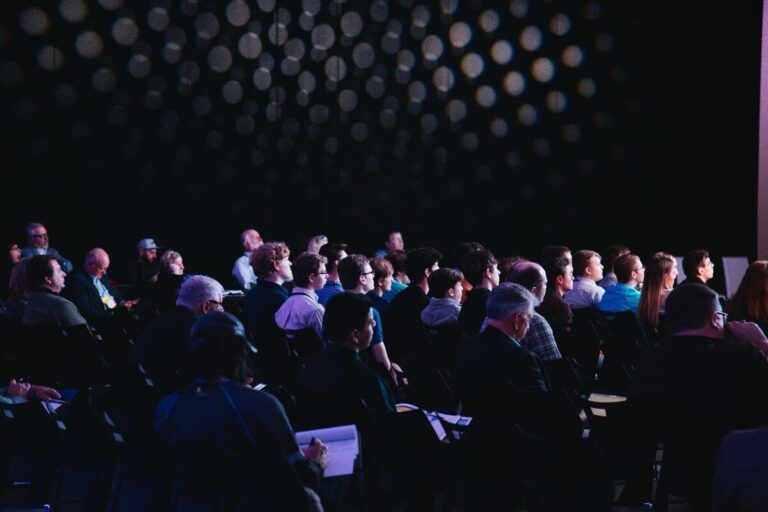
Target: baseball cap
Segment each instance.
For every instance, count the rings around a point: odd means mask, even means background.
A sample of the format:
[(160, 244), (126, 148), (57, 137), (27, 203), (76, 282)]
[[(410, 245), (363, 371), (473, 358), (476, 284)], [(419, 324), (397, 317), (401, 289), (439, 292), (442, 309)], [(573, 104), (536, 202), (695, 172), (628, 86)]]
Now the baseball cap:
[(154, 239), (150, 238), (146, 238), (141, 240), (140, 240), (137, 245), (137, 249), (142, 250), (155, 249), (159, 249), (160, 247), (156, 245)]

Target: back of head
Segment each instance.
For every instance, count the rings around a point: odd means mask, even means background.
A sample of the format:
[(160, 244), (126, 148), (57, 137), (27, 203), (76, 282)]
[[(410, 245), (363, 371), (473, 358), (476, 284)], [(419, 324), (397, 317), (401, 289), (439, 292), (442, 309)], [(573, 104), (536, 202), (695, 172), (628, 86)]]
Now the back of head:
[(364, 295), (348, 292), (344, 292), (334, 296), (328, 301), (323, 321), (324, 334), (328, 341), (339, 344), (345, 342), (350, 332), (356, 329), (360, 329), (364, 326), (369, 314), (371, 307), (371, 302), (369, 298)]
[(214, 378), (223, 377), (242, 382), (246, 376), (248, 368), (247, 361), (247, 346), (245, 330), (241, 322), (231, 314), (224, 312), (210, 312), (200, 317), (193, 325), (190, 334), (188, 368), (192, 377)]
[(504, 282), (492, 290), (487, 303), (486, 315), (490, 319), (501, 321), (513, 313), (531, 313), (537, 301), (534, 295), (524, 287), (516, 283)]
[(326, 235), (321, 234), (315, 236), (310, 239), (307, 245), (307, 252), (314, 253), (319, 253), (320, 248), (324, 245), (328, 243), (328, 239)]
[(53, 277), (53, 272), (52, 261), (55, 261), (55, 257), (50, 255), (37, 255), (28, 259), (25, 272), (27, 289), (34, 290), (43, 287), (45, 284), (45, 279)]
[(639, 259), (636, 255), (630, 254), (626, 254), (616, 259), (614, 263), (614, 272), (619, 283), (626, 284), (631, 280), (631, 273), (638, 266)]
[(542, 262), (550, 258), (567, 257), (571, 252), (570, 248), (566, 246), (560, 245), (552, 245), (544, 248), (542, 252), (541, 259)]
[(29, 258), (20, 261), (12, 267), (9, 278), (9, 288), (7, 304), (9, 306), (24, 298), (25, 293), (28, 288), (27, 278), (26, 274), (28, 265), (31, 259)]
[(405, 272), (405, 263), (407, 259), (407, 255), (406, 251), (402, 250), (395, 250), (387, 253), (385, 259), (391, 263), (395, 274)]
[(573, 255), (573, 268), (575, 276), (583, 276), (586, 269), (589, 265), (593, 257), (601, 257), (597, 252), (590, 250), (578, 250)]
[(697, 278), (697, 269), (703, 265), (705, 259), (709, 257), (708, 251), (703, 249), (696, 249), (688, 252), (683, 259), (683, 270), (687, 278)]
[(468, 281), (474, 286), (479, 285), (483, 280), (486, 270), (490, 269), (493, 265), (497, 264), (497, 260), (491, 252), (483, 248), (467, 254), (461, 264), (461, 268)]
[(193, 310), (197, 310), (207, 301), (221, 301), (223, 296), (224, 290), (221, 284), (213, 278), (202, 275), (192, 275), (184, 282), (180, 288), (176, 302), (177, 305), (186, 307)]
[(299, 287), (308, 287), (310, 275), (318, 273), (321, 265), (325, 264), (327, 260), (325, 257), (315, 253), (309, 252), (304, 252), (295, 259), (292, 265), (294, 280), (295, 285)]
[(735, 319), (743, 319), (758, 322), (768, 322), (768, 261), (764, 260), (759, 260), (750, 264), (741, 282), (737, 291), (734, 295), (730, 305), (729, 310)]
[(348, 245), (343, 243), (328, 242), (320, 247), (319, 254), (327, 258), (328, 271), (335, 270), (336, 263), (348, 249)]
[(170, 250), (166, 250), (162, 255), (160, 259), (162, 265), (164, 269), (169, 270), (171, 263), (175, 262), (182, 258), (180, 253), (176, 251)]
[(534, 262), (526, 261), (521, 261), (514, 265), (509, 271), (507, 278), (507, 282), (519, 284), (528, 290), (541, 285), (547, 277), (540, 265)]
[(255, 250), (251, 257), (251, 265), (257, 277), (263, 279), (269, 277), (275, 270), (278, 263), (285, 258), (289, 257), (290, 251), (286, 244), (279, 242), (270, 242), (262, 245)]
[(704, 284), (691, 283), (679, 286), (672, 291), (667, 298), (665, 304), (666, 321), (671, 333), (676, 333), (684, 330), (700, 328), (706, 326), (711, 315), (719, 309), (718, 294)]
[(339, 278), (343, 288), (347, 290), (355, 289), (358, 285), (360, 276), (365, 272), (365, 266), (369, 264), (369, 260), (366, 256), (358, 254), (350, 254), (339, 263), (338, 268)]
[(629, 248), (623, 245), (612, 245), (605, 250), (603, 262), (606, 271), (611, 272), (613, 271), (615, 261), (620, 257), (631, 252)]
[(441, 268), (431, 273), (428, 279), (429, 289), (429, 296), (437, 298), (444, 298), (447, 292), (451, 289), (458, 283), (462, 281), (463, 277), (462, 273), (449, 268)]
[(394, 275), (394, 269), (391, 263), (385, 258), (371, 258), (369, 262), (374, 273), (374, 279), (378, 284), (378, 280), (384, 278)]
[(465, 259), (469, 254), (485, 249), (485, 247), (479, 242), (472, 241), (470, 242), (462, 242), (451, 251), (451, 264), (456, 267), (463, 268)]
[(425, 271), (431, 269), (443, 256), (435, 249), (430, 247), (428, 248), (419, 248), (408, 251), (405, 266), (407, 275), (412, 284), (419, 284), (425, 277)]
[(673, 256), (662, 252), (657, 252), (646, 265), (645, 277), (642, 289), (640, 302), (638, 308), (638, 315), (646, 324), (656, 328), (659, 324), (659, 316), (663, 300), (663, 294), (665, 291), (665, 277), (671, 272), (676, 262)]
[(526, 258), (520, 255), (513, 255), (501, 258), (498, 263), (498, 268), (500, 276), (500, 280), (503, 282), (506, 281), (510, 270), (514, 265), (521, 261), (526, 261)]

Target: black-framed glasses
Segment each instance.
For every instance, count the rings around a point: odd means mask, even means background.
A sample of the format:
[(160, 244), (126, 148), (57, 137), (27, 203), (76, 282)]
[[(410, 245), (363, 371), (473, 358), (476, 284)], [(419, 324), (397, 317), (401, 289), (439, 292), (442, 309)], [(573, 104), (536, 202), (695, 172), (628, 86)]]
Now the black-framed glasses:
[(372, 275), (375, 273), (372, 269), (372, 271), (367, 272), (363, 272), (361, 275), (363, 276)]
[(224, 306), (223, 302), (217, 301), (209, 298), (207, 302), (214, 304), (218, 306), (222, 309), (224, 308)]
[(318, 275), (329, 275), (329, 272), (316, 272), (313, 274)]

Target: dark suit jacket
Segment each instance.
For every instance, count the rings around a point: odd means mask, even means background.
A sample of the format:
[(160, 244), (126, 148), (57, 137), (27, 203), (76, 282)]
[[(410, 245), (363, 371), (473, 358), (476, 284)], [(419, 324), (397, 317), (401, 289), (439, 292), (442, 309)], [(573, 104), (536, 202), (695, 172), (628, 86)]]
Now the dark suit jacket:
[[(93, 277), (84, 270), (80, 269), (66, 277), (66, 286), (63, 293), (75, 303), (83, 316), (90, 322), (96, 322), (111, 318), (113, 310), (108, 309), (103, 303), (93, 282)], [(101, 278), (101, 282), (112, 296), (117, 304), (123, 299), (118, 292), (110, 286), (106, 275)]]
[(465, 300), (458, 318), (458, 322), (461, 329), (465, 336), (474, 336), (479, 333), (486, 315), (486, 305), (491, 292), (487, 289), (483, 288), (474, 288), (469, 291)]

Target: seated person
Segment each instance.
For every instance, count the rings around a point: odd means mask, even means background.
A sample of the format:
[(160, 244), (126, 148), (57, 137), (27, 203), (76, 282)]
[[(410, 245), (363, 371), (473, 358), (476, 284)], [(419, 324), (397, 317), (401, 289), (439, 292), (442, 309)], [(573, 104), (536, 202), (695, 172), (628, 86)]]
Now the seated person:
[(686, 278), (681, 284), (697, 283), (706, 285), (714, 276), (714, 262), (711, 260), (709, 252), (703, 249), (697, 249), (687, 252), (683, 258), (683, 268)]
[(71, 261), (64, 257), (55, 249), (49, 246), (49, 238), (47, 230), (44, 225), (37, 223), (31, 223), (27, 225), (26, 230), (28, 245), (23, 248), (21, 254), (21, 258), (24, 259), (37, 255), (51, 255), (55, 257), (64, 273), (69, 273), (74, 269)]
[(374, 289), (370, 291), (366, 294), (372, 302), (373, 307), (378, 312), (380, 316), (383, 316), (388, 308), (389, 302), (383, 297), (392, 290), (394, 270), (392, 265), (386, 258), (374, 258), (369, 261), (374, 274), (373, 276), (374, 282)]
[(388, 253), (384, 258), (392, 265), (393, 271), (393, 276), (390, 290), (385, 292), (382, 296), (383, 299), (389, 303), (391, 303), (395, 296), (400, 292), (406, 289), (410, 283), (410, 281), (406, 272), (405, 263), (407, 259), (407, 252), (403, 250), (395, 250)]
[(615, 261), (620, 257), (631, 252), (628, 247), (621, 245), (614, 245), (607, 248), (605, 253), (605, 257), (603, 261), (604, 267), (604, 277), (597, 284), (606, 290), (610, 287), (618, 282), (614, 269)]
[(547, 277), (548, 283), (543, 300), (535, 310), (547, 320), (557, 340), (558, 335), (571, 332), (573, 321), (573, 313), (568, 303), (563, 300), (563, 295), (572, 289), (574, 280), (572, 263), (569, 259), (560, 257), (546, 259), (542, 263)]
[(427, 306), (421, 313), (421, 320), (426, 326), (435, 327), (457, 324), (461, 306), (461, 301), (463, 290), (462, 286), (463, 276), (460, 272), (447, 268), (442, 268), (431, 273), (428, 279), (430, 300)]
[(400, 251), (405, 250), (403, 238), (401, 232), (395, 230), (388, 233), (387, 242), (386, 240), (385, 245), (386, 249), (381, 249), (376, 251), (373, 257), (380, 258), (384, 258), (389, 253), (393, 251)]
[(490, 292), (499, 285), (500, 275), (497, 260), (491, 252), (482, 248), (468, 253), (461, 263), (461, 267), (467, 279), (472, 286), (465, 299), (458, 320), (462, 332), (467, 336), (473, 336), (479, 333), (486, 315), (486, 306)]
[(61, 396), (56, 389), (24, 382), (18, 382), (13, 378), (5, 388), (0, 388), (0, 402), (11, 403), (22, 403), (31, 400), (47, 401), (54, 400), (60, 400)]
[[(298, 447), (292, 427), (280, 402), (270, 394), (251, 388), (247, 383), (247, 363), (248, 351), (244, 328), (238, 319), (226, 312), (210, 312), (197, 319), (192, 327), (187, 368), (194, 382), (183, 390), (167, 396), (157, 407), (154, 424), (160, 438), (171, 446), (189, 441), (216, 440), (236, 452), (272, 450), (293, 466), (305, 485), (319, 491), (319, 477), (328, 462), (327, 449), (320, 439), (302, 452)], [(252, 507), (258, 503), (259, 497), (253, 496)]]
[(159, 248), (153, 238), (146, 238), (139, 241), (137, 245), (137, 258), (128, 265), (127, 283), (138, 286), (142, 292), (146, 290), (148, 284), (156, 282), (160, 271), (160, 262), (157, 257), (157, 252)]
[(21, 322), (25, 325), (49, 324), (64, 327), (79, 325), (87, 323), (74, 303), (59, 295), (65, 285), (65, 279), (66, 275), (53, 255), (32, 256), (26, 265), (26, 273), (27, 289), (29, 290), (28, 299)]
[(327, 258), (326, 267), (328, 274), (326, 283), (322, 289), (318, 291), (319, 303), (325, 306), (332, 296), (342, 292), (343, 288), (339, 279), (338, 268), (340, 261), (347, 257), (348, 244), (338, 243), (331, 243), (329, 242), (320, 247), (319, 254)]
[(605, 313), (615, 313), (627, 311), (631, 311), (636, 314), (640, 303), (641, 293), (637, 288), (641, 287), (645, 276), (645, 268), (637, 255), (628, 254), (618, 258), (614, 264), (614, 269), (618, 282), (606, 290), (598, 306), (599, 310)]
[(232, 270), (232, 274), (235, 278), (242, 289), (246, 291), (250, 290), (257, 283), (257, 278), (251, 266), (251, 260), (253, 252), (260, 247), (263, 243), (261, 236), (258, 231), (251, 229), (241, 232), (240, 241), (244, 252), (245, 253), (236, 260)]
[(158, 276), (153, 295), (153, 300), (154, 306), (160, 313), (164, 312), (173, 307), (176, 302), (179, 290), (184, 281), (188, 276), (185, 272), (185, 268), (181, 254), (172, 250), (167, 250), (162, 255), (160, 259), (161, 265), (161, 270)]
[(756, 323), (768, 335), (768, 260), (759, 260), (751, 263), (729, 305), (728, 311), (733, 320), (744, 320)]
[(325, 308), (318, 302), (317, 291), (323, 288), (327, 279), (326, 258), (315, 253), (306, 252), (299, 255), (294, 261), (292, 265), (294, 284), (291, 295), (280, 307), (275, 315), (275, 321), (278, 327), (287, 332), (289, 342), (295, 331), (312, 330), (319, 341), (323, 339), (322, 325)]
[(601, 300), (606, 290), (599, 286), (598, 287), (597, 282), (603, 279), (603, 267), (600, 256), (597, 252), (589, 250), (579, 250), (574, 253), (573, 258), (573, 269), (575, 277), (573, 289), (565, 293), (563, 297), (566, 302), (570, 305), (572, 309), (579, 309), (597, 306)]

